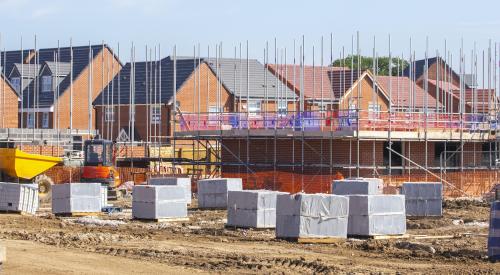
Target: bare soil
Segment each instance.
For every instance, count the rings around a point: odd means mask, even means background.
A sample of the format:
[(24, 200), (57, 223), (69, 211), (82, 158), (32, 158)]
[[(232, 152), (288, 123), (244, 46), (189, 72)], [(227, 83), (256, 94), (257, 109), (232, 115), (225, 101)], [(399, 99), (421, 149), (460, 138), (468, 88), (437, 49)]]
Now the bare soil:
[[(190, 222), (148, 223), (131, 220), (130, 199), (124, 199), (117, 204), (125, 207), (124, 212), (100, 217), (98, 221), (86, 218), (59, 218), (52, 215), (49, 208), (43, 208), (37, 216), (0, 215), (0, 242), (5, 243), (8, 249), (8, 261), (4, 268), (5, 273), (31, 274), (33, 269), (30, 263), (35, 254), (41, 253), (38, 261), (45, 263), (36, 274), (89, 273), (119, 273), (123, 274), (160, 273), (190, 273), (195, 272), (252, 274), (257, 273), (333, 274), (342, 273), (458, 273), (500, 274), (500, 264), (489, 263), (486, 256), (489, 211), (487, 203), (471, 201), (446, 201), (443, 218), (438, 219), (411, 219), (407, 221), (408, 233), (412, 235), (440, 236), (449, 235), (457, 237), (446, 239), (407, 239), (373, 240), (350, 239), (332, 244), (301, 244), (275, 239), (274, 230), (249, 230), (225, 228), (226, 211), (203, 211), (192, 207), (189, 212)], [(30, 256), (24, 263), (19, 258), (25, 253)], [(83, 262), (74, 263), (75, 259), (88, 259)]]

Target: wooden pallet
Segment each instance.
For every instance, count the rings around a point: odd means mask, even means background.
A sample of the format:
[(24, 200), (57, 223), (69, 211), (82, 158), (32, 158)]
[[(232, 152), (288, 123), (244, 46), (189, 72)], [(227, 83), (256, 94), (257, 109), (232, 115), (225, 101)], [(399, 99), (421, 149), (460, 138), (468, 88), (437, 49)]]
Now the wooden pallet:
[(172, 222), (185, 222), (189, 221), (189, 217), (184, 217), (186, 218), (169, 218), (151, 219), (147, 219), (133, 218), (133, 220), (135, 220), (143, 222), (159, 223)]
[(3, 210), (2, 211), (1, 209), (0, 214), (12, 214), (24, 216), (34, 216), (34, 214), (29, 213), (22, 211)]
[(410, 235), (408, 234), (400, 234), (396, 235), (373, 235), (371, 236), (349, 235), (348, 238), (365, 239), (381, 240), (400, 239), (405, 239), (410, 238)]
[(101, 212), (74, 212), (70, 213), (58, 213), (54, 214), (55, 216), (60, 217), (77, 217), (94, 216), (101, 216), (104, 214)]
[(291, 242), (306, 244), (329, 244), (342, 242), (346, 241), (346, 238), (336, 237), (317, 238), (307, 237), (301, 237), (297, 238), (277, 238), (279, 239)]

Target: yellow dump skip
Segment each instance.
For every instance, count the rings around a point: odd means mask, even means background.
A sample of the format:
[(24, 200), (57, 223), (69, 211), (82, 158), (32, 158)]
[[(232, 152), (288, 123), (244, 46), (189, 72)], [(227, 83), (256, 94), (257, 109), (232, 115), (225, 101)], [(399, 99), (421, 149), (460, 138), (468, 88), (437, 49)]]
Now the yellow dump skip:
[(10, 148), (0, 148), (0, 170), (10, 176), (25, 179), (31, 179), (44, 172), (61, 162), (62, 162), (62, 158), (33, 154), (29, 154), (22, 151), (18, 149)]

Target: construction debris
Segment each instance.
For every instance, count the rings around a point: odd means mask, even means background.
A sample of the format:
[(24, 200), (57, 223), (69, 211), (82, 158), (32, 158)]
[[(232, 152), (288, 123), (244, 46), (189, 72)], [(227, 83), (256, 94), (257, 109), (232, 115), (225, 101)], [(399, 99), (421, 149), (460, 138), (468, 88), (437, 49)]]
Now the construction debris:
[(427, 216), (442, 216), (442, 184), (440, 183), (409, 182), (402, 184), (401, 194), (405, 195), (406, 216), (411, 216), (424, 217)]
[(347, 238), (347, 231), (349, 208), (349, 201), (347, 197), (327, 194), (309, 194), (300, 193), (292, 195), (282, 194), (277, 195), (276, 216), (276, 238)]

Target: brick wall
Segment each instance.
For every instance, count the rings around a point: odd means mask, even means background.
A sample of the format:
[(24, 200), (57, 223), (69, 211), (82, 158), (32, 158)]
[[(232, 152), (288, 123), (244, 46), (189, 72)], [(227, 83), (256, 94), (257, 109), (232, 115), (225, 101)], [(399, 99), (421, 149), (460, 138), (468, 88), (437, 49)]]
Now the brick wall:
[(0, 124), (1, 128), (17, 128), (18, 124), (18, 106), (19, 104), (18, 97), (13, 88), (9, 85), (7, 81), (1, 73), (0, 75)]

